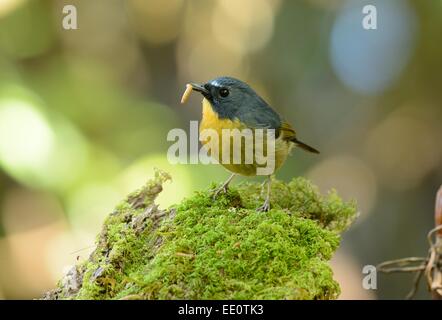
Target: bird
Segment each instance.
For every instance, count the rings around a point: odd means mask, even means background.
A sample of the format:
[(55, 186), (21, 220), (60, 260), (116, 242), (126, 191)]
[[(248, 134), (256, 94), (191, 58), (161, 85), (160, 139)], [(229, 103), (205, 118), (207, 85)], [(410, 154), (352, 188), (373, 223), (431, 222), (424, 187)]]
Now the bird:
[[(204, 130), (212, 130), (222, 137), (223, 130), (231, 130), (237, 132), (248, 129), (256, 140), (258, 129), (274, 132), (274, 155), (273, 170), (266, 173), (267, 179), (263, 182), (262, 189), (267, 183), (267, 191), (264, 203), (256, 210), (265, 212), (270, 210), (271, 180), (272, 175), (283, 165), (294, 147), (298, 147), (303, 150), (312, 153), (319, 154), (318, 150), (299, 140), (294, 128), (285, 120), (262, 98), (246, 83), (233, 77), (221, 76), (202, 84), (194, 83), (188, 83), (180, 103), (185, 103), (193, 90), (203, 95), (202, 106), (202, 117), (199, 128), (200, 136)], [(219, 144), (215, 143), (211, 145), (211, 151), (209, 155), (213, 157), (231, 173), (228, 179), (218, 188), (214, 190), (214, 199), (222, 192), (227, 192), (229, 184), (236, 175), (249, 176), (256, 176), (259, 170), (265, 165), (253, 157), (253, 161), (245, 161), (245, 139), (238, 145), (232, 144), (233, 136), (228, 139), (220, 139)], [(269, 150), (269, 136), (261, 135), (261, 155)], [(224, 144), (228, 143), (230, 154), (228, 160), (222, 158)], [(231, 161), (235, 151), (242, 156), (239, 161)], [(201, 144), (206, 145), (210, 143), (210, 139), (203, 139)], [(257, 153), (257, 144), (253, 144), (252, 150)], [(235, 147), (242, 150), (234, 150)]]

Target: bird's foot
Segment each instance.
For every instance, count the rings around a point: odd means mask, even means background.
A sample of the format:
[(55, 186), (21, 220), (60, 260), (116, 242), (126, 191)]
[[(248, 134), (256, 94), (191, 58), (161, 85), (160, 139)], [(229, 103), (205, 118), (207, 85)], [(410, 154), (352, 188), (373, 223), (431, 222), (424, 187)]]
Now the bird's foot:
[(267, 198), (263, 204), (263, 205), (257, 208), (256, 210), (259, 212), (268, 212), (270, 209), (270, 200)]
[(222, 193), (226, 194), (228, 191), (228, 185), (224, 184), (219, 187), (212, 190), (213, 194), (212, 199), (214, 200)]
[(229, 184), (233, 178), (234, 178), (235, 174), (232, 174), (220, 187), (213, 190), (211, 191), (214, 193), (212, 198), (213, 198), (214, 201), (218, 196), (221, 193), (226, 193), (228, 192), (228, 188)]

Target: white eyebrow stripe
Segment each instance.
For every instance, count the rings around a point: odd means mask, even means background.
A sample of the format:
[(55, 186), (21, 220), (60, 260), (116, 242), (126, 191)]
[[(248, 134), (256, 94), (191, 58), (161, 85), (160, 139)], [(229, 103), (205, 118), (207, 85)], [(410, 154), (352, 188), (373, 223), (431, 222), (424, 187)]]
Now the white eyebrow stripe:
[(211, 82), (212, 85), (217, 87), (221, 87), (221, 84), (216, 80), (215, 80)]

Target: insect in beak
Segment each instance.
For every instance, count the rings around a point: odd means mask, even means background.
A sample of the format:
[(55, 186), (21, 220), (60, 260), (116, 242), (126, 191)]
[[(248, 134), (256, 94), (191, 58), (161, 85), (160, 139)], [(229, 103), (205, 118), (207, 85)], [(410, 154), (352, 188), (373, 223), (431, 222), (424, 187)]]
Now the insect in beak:
[(186, 85), (186, 89), (182, 96), (181, 101), (182, 104), (186, 103), (189, 97), (193, 90), (199, 92), (205, 97), (207, 98), (210, 97), (210, 92), (202, 85), (194, 83), (190, 83)]

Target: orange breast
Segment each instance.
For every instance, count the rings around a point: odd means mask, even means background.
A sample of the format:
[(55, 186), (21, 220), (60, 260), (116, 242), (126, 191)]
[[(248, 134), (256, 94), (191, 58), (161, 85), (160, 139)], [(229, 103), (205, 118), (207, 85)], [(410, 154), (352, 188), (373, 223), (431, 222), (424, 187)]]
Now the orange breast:
[[(202, 103), (203, 107), (202, 114), (202, 119), (200, 125), (200, 138), (203, 145), (211, 146), (209, 154), (228, 170), (232, 172), (247, 176), (251, 176), (256, 175), (257, 166), (256, 162), (252, 163), (234, 163), (233, 158), (234, 148), (233, 138), (226, 139), (222, 139), (222, 129), (237, 129), (239, 130), (248, 128), (239, 121), (240, 120), (219, 119), (218, 114), (213, 109), (209, 101), (204, 98)], [(275, 171), (284, 163), (289, 152), (293, 144), (282, 140), (281, 137), (276, 140), (275, 149)], [(213, 130), (217, 133), (218, 139), (218, 143), (212, 143), (208, 144), (210, 138), (205, 137), (204, 130), (210, 131)], [(222, 151), (228, 148), (230, 149), (230, 161), (226, 162), (222, 158)], [(244, 152), (244, 145), (240, 144), (242, 150), (238, 150), (241, 155), (241, 159), (245, 159)], [(256, 151), (253, 144), (253, 152)]]
[(203, 107), (202, 114), (202, 119), (200, 125), (200, 131), (207, 129), (211, 129), (216, 130), (221, 137), (222, 129), (240, 129), (244, 127), (238, 120), (233, 121), (228, 119), (220, 119), (217, 113), (213, 109), (209, 101), (205, 97), (202, 103)]

